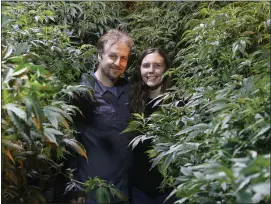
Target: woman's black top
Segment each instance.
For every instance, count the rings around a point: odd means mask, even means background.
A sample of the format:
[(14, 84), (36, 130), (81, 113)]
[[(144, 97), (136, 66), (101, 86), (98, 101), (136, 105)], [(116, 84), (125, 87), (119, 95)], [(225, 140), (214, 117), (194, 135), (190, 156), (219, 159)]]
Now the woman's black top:
[[(156, 196), (160, 194), (161, 194), (161, 190), (159, 187), (163, 179), (163, 178), (158, 169), (156, 165), (153, 169), (151, 169), (152, 163), (148, 155), (147, 151), (151, 149), (152, 141), (153, 140), (149, 139), (139, 143), (134, 149), (134, 155), (133, 176), (133, 183), (135, 187), (143, 191), (150, 196)], [(146, 105), (145, 113), (145, 117), (149, 116), (151, 114), (155, 111), (157, 110), (158, 106), (153, 107), (153, 106), (156, 101), (153, 101), (149, 103), (148, 102), (152, 100), (150, 98)]]

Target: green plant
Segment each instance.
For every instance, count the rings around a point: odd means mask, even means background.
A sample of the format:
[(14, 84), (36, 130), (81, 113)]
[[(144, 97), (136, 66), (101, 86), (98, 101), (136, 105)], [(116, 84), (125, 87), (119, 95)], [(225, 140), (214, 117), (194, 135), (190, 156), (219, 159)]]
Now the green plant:
[(67, 146), (73, 149), (81, 155), (87, 158), (84, 148), (74, 138), (74, 132), (71, 127), (72, 117), (78, 109), (54, 97), (62, 88), (58, 80), (41, 66), (33, 64), (31, 59), (39, 57), (33, 53), (29, 53), (18, 56), (10, 56), (12, 47), (2, 45), (2, 80), (2, 147), (2, 157), (3, 159), (2, 172), (4, 176), (2, 193), (4, 200), (11, 202), (18, 200), (25, 202), (30, 200), (44, 202), (44, 199), (41, 193), (46, 187), (46, 183), (52, 175), (61, 166), (56, 161), (63, 157), (66, 152)]
[(176, 187), (173, 192), (179, 199), (179, 203), (187, 202), (192, 203), (225, 203), (270, 201), (270, 195), (268, 190), (270, 173), (270, 160), (268, 155), (270, 139), (270, 117), (269, 100), (270, 84), (268, 55), (270, 56), (269, 34), (270, 24), (268, 18), (270, 11), (268, 3), (262, 2), (244, 4), (240, 2), (217, 4), (212, 2), (200, 4), (191, 14), (187, 15), (183, 23), (185, 30), (179, 38), (180, 40), (175, 49), (179, 50), (174, 60), (174, 68), (166, 72), (176, 84), (169, 92), (160, 96), (163, 103), (159, 111), (146, 118), (135, 114), (135, 120), (130, 123), (128, 130), (140, 129), (142, 135), (132, 141), (133, 145), (145, 139), (153, 139), (153, 149), (148, 153), (153, 160), (153, 166), (158, 165), (165, 178), (162, 185), (168, 185)]

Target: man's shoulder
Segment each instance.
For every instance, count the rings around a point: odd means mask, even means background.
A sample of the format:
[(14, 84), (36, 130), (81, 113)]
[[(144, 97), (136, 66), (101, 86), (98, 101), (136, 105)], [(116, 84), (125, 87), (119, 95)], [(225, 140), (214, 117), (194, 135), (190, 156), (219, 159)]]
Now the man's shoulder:
[(84, 85), (89, 87), (93, 87), (94, 89), (95, 81), (96, 81), (94, 77), (91, 73), (82, 73), (81, 76), (80, 85)]

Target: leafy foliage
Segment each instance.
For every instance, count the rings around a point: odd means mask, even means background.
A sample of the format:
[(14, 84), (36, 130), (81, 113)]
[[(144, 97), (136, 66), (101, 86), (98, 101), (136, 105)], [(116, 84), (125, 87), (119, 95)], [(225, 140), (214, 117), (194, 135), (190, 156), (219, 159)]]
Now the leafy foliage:
[[(126, 131), (136, 130), (142, 133), (131, 142), (133, 146), (146, 139), (153, 139), (153, 148), (149, 153), (153, 166), (157, 165), (164, 177), (163, 186), (169, 185), (175, 188), (173, 192), (179, 199), (178, 203), (217, 203), (256, 202), (270, 201), (269, 189), (270, 167), (269, 149), (270, 139), (270, 111), (269, 106), (270, 80), (269, 76), (270, 36), (270, 10), (268, 2), (103, 2), (13, 2), (2, 2), (2, 122), (2, 171), (4, 176), (2, 194), (5, 202), (46, 202), (42, 193), (54, 172), (60, 169), (61, 164), (58, 159), (64, 156), (69, 146), (86, 158), (84, 148), (74, 139), (72, 125), (72, 116), (78, 109), (65, 103), (65, 98), (90, 91), (85, 87), (76, 85), (81, 72), (93, 70), (97, 62), (96, 55), (96, 41), (108, 28), (120, 28), (130, 32), (135, 41), (127, 75), (133, 82), (135, 74), (136, 62), (140, 52), (147, 47), (162, 47), (174, 61), (174, 66), (167, 73), (175, 84), (168, 92), (159, 97), (164, 102), (159, 111), (147, 118), (137, 113)], [(72, 174), (68, 173), (70, 180), (66, 189), (79, 188), (96, 191), (98, 202), (109, 202), (109, 194), (122, 197), (111, 185), (97, 178), (92, 178), (84, 184), (73, 179)]]
[(41, 61), (37, 59), (36, 63), (43, 65), (50, 71), (54, 73), (61, 82), (69, 83), (78, 81), (81, 72), (86, 71), (93, 70), (97, 61), (96, 56), (96, 43), (98, 39), (104, 32), (110, 28), (114, 28), (119, 25), (121, 27), (119, 10), (121, 5), (117, 3), (110, 3), (106, 4), (102, 2), (98, 3), (90, 2), (82, 2), (78, 4), (63, 2), (38, 2), (34, 4), (27, 2), (5, 2), (3, 6), (4, 24), (12, 19), (13, 23), (8, 25), (9, 29), (3, 29), (2, 36), (8, 39), (14, 46), (13, 48), (16, 55), (23, 53), (29, 50), (33, 51), (41, 57)]
[[(119, 9), (123, 5), (118, 3), (106, 3), (83, 2), (76, 4), (69, 2), (38, 2), (34, 3), (24, 2), (3, 2), (2, 25), (2, 91), (3, 95), (2, 144), (2, 153), (4, 160), (2, 167), (5, 177), (3, 189), (4, 202), (37, 202), (46, 203), (43, 193), (47, 188), (47, 184), (55, 174), (61, 173), (62, 164), (60, 159), (69, 154), (68, 150), (72, 149), (82, 156), (87, 157), (83, 146), (75, 140), (72, 122), (72, 115), (80, 112), (77, 108), (66, 103), (67, 99), (75, 98), (79, 95), (87, 93), (92, 94), (92, 90), (80, 85), (70, 85), (77, 82), (81, 73), (94, 68), (96, 63), (96, 40), (107, 30), (121, 24)], [(123, 196), (111, 185), (107, 184), (95, 177), (94, 186), (98, 184), (97, 193), (97, 200), (101, 202), (110, 200), (109, 193), (123, 200)], [(64, 175), (70, 179), (66, 190), (70, 190), (74, 187), (84, 191), (83, 184), (73, 179), (72, 173)]]
[(2, 123), (2, 146), (3, 162), (2, 171), (4, 176), (3, 185), (3, 195), (4, 199), (14, 202), (20, 200), (25, 202), (31, 200), (34, 202), (38, 200), (44, 203), (44, 199), (41, 193), (49, 177), (61, 166), (53, 160), (58, 160), (64, 156), (67, 144), (74, 149), (81, 155), (86, 157), (85, 149), (74, 139), (73, 130), (70, 126), (72, 119), (72, 115), (76, 113), (77, 108), (62, 101), (54, 97), (61, 90), (61, 86), (57, 79), (41, 66), (33, 64), (32, 57), (40, 57), (33, 53), (29, 53), (17, 56), (12, 56), (12, 52), (9, 53), (10, 47), (2, 45), (4, 49), (2, 51), (4, 58), (2, 58)]
[(114, 184), (108, 183), (108, 182), (97, 177), (93, 178), (89, 178), (88, 180), (83, 183), (73, 179), (73, 171), (75, 170), (67, 169), (66, 170), (67, 174), (70, 178), (70, 182), (67, 183), (66, 188), (64, 193), (66, 194), (71, 191), (77, 192), (79, 191), (87, 193), (94, 191), (95, 191), (95, 198), (98, 203), (106, 204), (110, 204), (110, 196), (115, 197), (115, 196), (121, 200), (126, 201), (128, 201), (128, 199), (122, 192), (115, 188)]
[(159, 111), (147, 118), (136, 116), (127, 129), (134, 130), (139, 128), (143, 135), (134, 139), (133, 145), (144, 139), (153, 139), (153, 149), (149, 153), (153, 161), (153, 166), (159, 165), (161, 172), (165, 177), (163, 185), (169, 185), (177, 187), (173, 193), (180, 199), (178, 203), (188, 202), (195, 203), (210, 203), (219, 202), (232, 203), (236, 202), (257, 203), (263, 200), (270, 201), (269, 186), (270, 168), (269, 148), (270, 138), (270, 114), (269, 103), (270, 84), (268, 55), (270, 57), (269, 32), (270, 26), (268, 22), (269, 4), (264, 2), (250, 3), (246, 4), (241, 2), (224, 4), (216, 4), (212, 3), (203, 3), (182, 21), (185, 28), (175, 49), (179, 50), (174, 61), (175, 67), (166, 73), (173, 78), (175, 85), (169, 92), (161, 96), (164, 102)]

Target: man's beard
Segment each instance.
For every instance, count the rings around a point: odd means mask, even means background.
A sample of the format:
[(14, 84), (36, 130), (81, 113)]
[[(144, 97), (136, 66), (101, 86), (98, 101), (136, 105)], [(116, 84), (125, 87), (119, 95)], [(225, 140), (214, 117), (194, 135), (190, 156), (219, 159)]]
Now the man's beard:
[(109, 68), (106, 75), (107, 75), (109, 79), (115, 82), (117, 81), (122, 74), (123, 72), (119, 70), (117, 70), (113, 68)]

